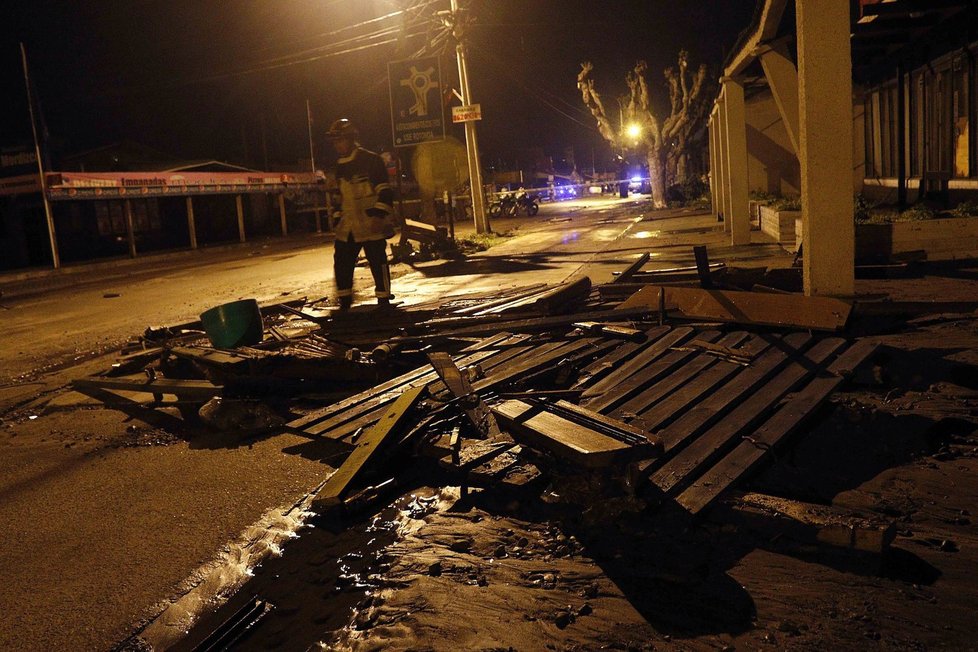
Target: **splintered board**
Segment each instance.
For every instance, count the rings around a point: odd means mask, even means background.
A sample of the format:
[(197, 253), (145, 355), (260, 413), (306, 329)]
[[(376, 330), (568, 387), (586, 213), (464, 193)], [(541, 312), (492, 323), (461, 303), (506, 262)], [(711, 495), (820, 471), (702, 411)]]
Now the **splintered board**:
[(739, 291), (713, 290), (649, 285), (641, 289), (618, 306), (622, 310), (631, 310), (644, 307), (656, 311), (660, 305), (660, 292), (664, 293), (664, 306), (666, 310), (677, 311), (687, 318), (721, 322), (810, 329), (824, 331), (839, 331), (845, 326), (852, 308), (851, 303), (828, 297), (817, 297), (792, 294), (773, 294)]

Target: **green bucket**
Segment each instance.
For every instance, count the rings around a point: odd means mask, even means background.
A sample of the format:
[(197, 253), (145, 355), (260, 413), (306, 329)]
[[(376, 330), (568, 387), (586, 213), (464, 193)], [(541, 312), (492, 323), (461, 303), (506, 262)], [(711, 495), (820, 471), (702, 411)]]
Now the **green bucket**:
[(213, 346), (220, 348), (232, 348), (253, 345), (261, 342), (263, 335), (263, 322), (258, 302), (254, 299), (245, 299), (217, 306), (201, 313), (200, 320), (205, 331)]

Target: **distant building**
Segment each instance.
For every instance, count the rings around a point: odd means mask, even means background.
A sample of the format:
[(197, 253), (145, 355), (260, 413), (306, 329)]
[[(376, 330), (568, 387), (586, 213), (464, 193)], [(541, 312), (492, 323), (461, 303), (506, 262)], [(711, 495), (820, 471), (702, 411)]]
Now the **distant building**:
[(136, 256), (147, 252), (203, 246), (222, 242), (245, 241), (248, 237), (284, 234), (291, 230), (321, 230), (318, 207), (324, 206), (322, 179), (310, 172), (263, 172), (214, 160), (175, 161), (157, 151), (137, 143), (125, 142), (62, 158), (60, 171), (44, 171), (53, 219), (55, 250), (51, 244), (34, 156), (16, 158), (19, 174), (0, 177), (0, 269), (51, 266), (56, 251), (61, 262), (68, 263), (117, 256)]

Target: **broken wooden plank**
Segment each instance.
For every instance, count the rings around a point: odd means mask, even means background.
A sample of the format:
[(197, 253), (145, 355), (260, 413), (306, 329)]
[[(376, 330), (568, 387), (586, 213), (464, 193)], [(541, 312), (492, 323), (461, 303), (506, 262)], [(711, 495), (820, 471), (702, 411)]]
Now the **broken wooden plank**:
[(641, 415), (631, 424), (646, 431), (657, 428), (657, 434), (668, 452), (681, 448), (726, 415), (729, 410), (756, 392), (778, 372), (788, 359), (799, 354), (810, 343), (811, 337), (808, 333), (792, 333), (783, 338), (772, 338), (768, 340), (771, 344), (770, 348), (756, 360), (752, 366), (742, 370), (731, 380), (711, 393), (709, 397), (703, 400), (690, 409), (682, 412), (676, 419), (659, 430), (653, 416), (646, 421), (646, 415)]
[(614, 361), (615, 367), (613, 371), (585, 389), (582, 398), (585, 404), (591, 401), (596, 400), (628, 378), (644, 369), (652, 362), (668, 351), (670, 347), (679, 343), (693, 335), (694, 331), (691, 327), (684, 327), (673, 329), (666, 327), (659, 327), (667, 329), (663, 335), (648, 347), (642, 348), (636, 347), (636, 354), (626, 360), (618, 359)]
[(713, 282), (710, 273), (709, 259), (706, 245), (693, 246), (693, 250), (697, 275), (699, 279), (702, 289), (713, 289)]
[(654, 450), (650, 451), (656, 455), (661, 449), (661, 444), (656, 437), (650, 435), (618, 419), (600, 413), (564, 400), (560, 400), (547, 406), (548, 411), (555, 413), (614, 436), (633, 445), (645, 445), (650, 444)]
[(637, 260), (632, 263), (615, 278), (612, 281), (612, 283), (628, 283), (634, 274), (639, 270), (647, 263), (651, 256), (651, 252), (644, 252)]
[(752, 471), (769, 455), (769, 451), (783, 439), (796, 431), (805, 420), (844, 380), (847, 375), (874, 352), (877, 346), (874, 342), (863, 340), (853, 345), (828, 366), (827, 373), (814, 378), (769, 419), (741, 442), (738, 446), (704, 474), (676, 498), (677, 502), (695, 515), (707, 508), (722, 492)]
[(121, 377), (103, 377), (91, 376), (84, 378), (72, 380), (71, 385), (75, 388), (96, 388), (114, 391), (145, 392), (156, 395), (169, 394), (189, 399), (197, 399), (205, 401), (221, 394), (224, 386), (214, 384), (206, 380), (192, 380), (172, 379), (157, 377), (152, 379), (144, 377), (139, 379), (132, 379)]
[[(650, 367), (648, 374), (650, 379), (659, 378), (653, 384), (648, 385), (610, 413), (621, 419), (632, 418), (664, 399), (702, 371), (718, 362), (711, 356), (680, 351), (672, 351), (657, 364)], [(734, 346), (748, 338), (747, 333), (741, 331), (725, 335), (721, 340), (723, 346)]]
[(787, 536), (802, 543), (818, 544), (877, 555), (884, 553), (895, 539), (896, 527), (892, 521), (873, 515), (866, 515), (837, 507), (807, 503), (759, 493), (734, 493), (728, 505), (739, 515), (747, 518), (748, 522), (775, 536)]
[(408, 335), (390, 338), (390, 342), (426, 342), (483, 335), (502, 330), (515, 333), (549, 331), (564, 327), (570, 327), (574, 322), (591, 320), (612, 322), (627, 321), (648, 314), (649, 310), (641, 305), (635, 308), (594, 311), (583, 313), (500, 321), (494, 319), (484, 323), (431, 333)]
[(645, 457), (654, 453), (654, 446), (647, 438), (640, 444), (630, 437), (616, 437), (589, 427), (558, 414), (548, 411), (547, 406), (531, 404), (523, 401), (507, 400), (493, 407), (493, 411), (514, 437), (528, 444), (548, 451), (578, 465), (590, 468), (606, 467), (616, 462)]
[[(597, 411), (607, 412), (631, 398), (645, 387), (655, 383), (678, 368), (683, 362), (695, 355), (687, 352), (667, 350), (670, 344), (678, 342), (684, 337), (692, 333), (692, 329), (678, 328), (651, 347), (622, 366), (620, 371), (605, 378), (599, 385), (603, 385), (600, 391), (589, 394), (585, 392), (582, 404)], [(715, 339), (719, 337), (719, 333), (715, 331), (709, 331), (699, 334), (702, 339)], [(654, 356), (646, 355), (660, 344), (666, 345)]]
[[(715, 364), (698, 373), (677, 389), (651, 407), (643, 409), (636, 418), (631, 421), (631, 425), (644, 431), (653, 432), (683, 415), (690, 405), (698, 404), (704, 397), (711, 394), (715, 389), (732, 376), (741, 370), (739, 365), (721, 359)], [(739, 350), (749, 350), (754, 354), (760, 354), (770, 346), (769, 341), (762, 337), (755, 337), (747, 345)]]
[(444, 352), (433, 352), (428, 354), (429, 361), (439, 377), (448, 388), (452, 395), (462, 403), (464, 413), (479, 434), (485, 437), (491, 436), (498, 433), (498, 426), (489, 409), (481, 398), (473, 391), (471, 383), (467, 375), (462, 373), (448, 354)]
[[(300, 430), (314, 423), (319, 422), (368, 399), (382, 394), (416, 380), (422, 376), (432, 372), (429, 368), (422, 366), (408, 372), (341, 401), (336, 402), (290, 422), (285, 426), (292, 430)], [(508, 333), (501, 333), (485, 339), (461, 351), (470, 355), (462, 358), (459, 362), (465, 366), (477, 363), (492, 355), (496, 351), (490, 347), (509, 341), (512, 335)]]
[(795, 295), (784, 295), (735, 291), (657, 286), (646, 286), (619, 305), (619, 309), (628, 310), (644, 307), (650, 310), (658, 309), (660, 289), (664, 294), (666, 310), (677, 310), (687, 318), (746, 324), (800, 328), (829, 331), (838, 331), (844, 328), (852, 308), (850, 303), (835, 298)]
[(751, 362), (752, 356), (747, 354), (744, 350), (736, 350), (726, 346), (697, 339), (693, 339), (678, 347), (672, 347), (676, 350), (685, 350), (702, 351), (716, 355), (731, 362), (739, 364), (746, 365)]
[(793, 359), (772, 379), (749, 395), (732, 410), (694, 440), (690, 433), (674, 428), (668, 433), (660, 433), (667, 453), (689, 444), (652, 474), (649, 481), (653, 489), (668, 495), (675, 494), (736, 443), (738, 437), (747, 432), (764, 417), (771, 408), (788, 392), (817, 371), (822, 363), (846, 344), (841, 338), (830, 338), (818, 342), (802, 356)]
[(640, 330), (623, 326), (593, 321), (574, 322), (572, 326), (590, 334), (601, 335), (623, 339), (633, 342), (641, 342), (645, 341), (646, 337), (645, 333)]
[(403, 425), (415, 404), (426, 394), (426, 388), (423, 386), (406, 389), (387, 410), (381, 419), (363, 434), (348, 457), (328, 480), (314, 500), (314, 504), (330, 506), (338, 504), (356, 479), (362, 476), (385, 442), (394, 436)]
[(617, 347), (607, 354), (599, 358), (581, 370), (578, 379), (572, 387), (578, 389), (587, 384), (594, 384), (619, 366), (622, 361), (629, 359), (640, 350), (650, 345), (672, 329), (668, 326), (658, 326), (644, 332), (646, 339), (642, 342), (630, 342)]

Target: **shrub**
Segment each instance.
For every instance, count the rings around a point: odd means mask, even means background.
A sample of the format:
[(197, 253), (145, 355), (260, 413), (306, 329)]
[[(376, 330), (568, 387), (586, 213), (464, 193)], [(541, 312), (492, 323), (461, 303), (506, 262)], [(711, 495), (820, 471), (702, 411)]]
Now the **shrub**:
[(965, 201), (958, 204), (955, 208), (950, 211), (951, 215), (955, 217), (978, 217), (978, 203), (971, 201)]
[(923, 203), (919, 203), (912, 206), (901, 213), (900, 216), (901, 221), (916, 221), (933, 219), (935, 216), (935, 212)]

